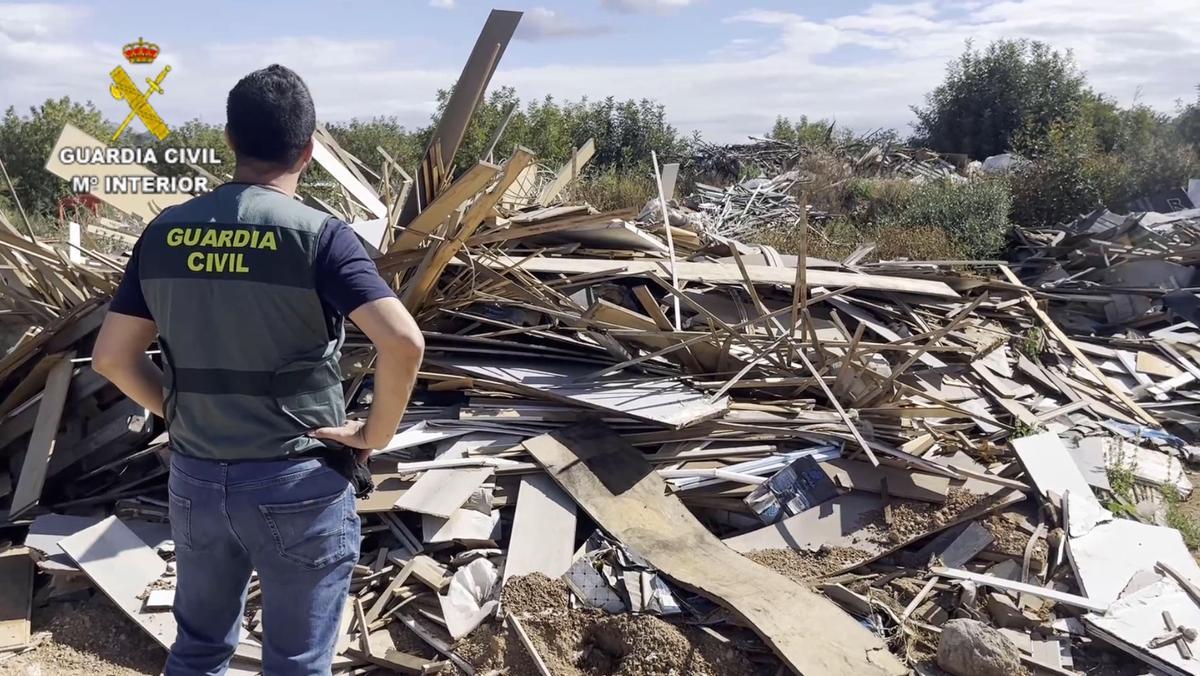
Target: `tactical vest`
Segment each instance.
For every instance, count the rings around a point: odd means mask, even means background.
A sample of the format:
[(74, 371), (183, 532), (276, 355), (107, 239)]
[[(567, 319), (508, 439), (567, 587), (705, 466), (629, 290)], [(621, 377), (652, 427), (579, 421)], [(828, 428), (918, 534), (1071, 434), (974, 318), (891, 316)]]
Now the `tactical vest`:
[(221, 460), (268, 459), (303, 453), (323, 444), (304, 435), (313, 428), (340, 425), (346, 420), (339, 361), (344, 332), (340, 316), (327, 317), (315, 288), (316, 243), (328, 216), (267, 187), (230, 184), (164, 211), (146, 228), (139, 246), (139, 275), (145, 299), (158, 328), (164, 366), (165, 394), (164, 410), (172, 450), (189, 456)]

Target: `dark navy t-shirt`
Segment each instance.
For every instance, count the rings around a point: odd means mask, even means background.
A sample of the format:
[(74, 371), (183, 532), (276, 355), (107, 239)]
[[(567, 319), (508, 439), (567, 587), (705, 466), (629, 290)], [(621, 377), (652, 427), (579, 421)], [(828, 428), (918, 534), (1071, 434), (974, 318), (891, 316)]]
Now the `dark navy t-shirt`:
[[(355, 233), (346, 223), (334, 218), (329, 218), (320, 234), (314, 263), (316, 279), (316, 289), (327, 316), (346, 316), (365, 303), (396, 295), (379, 274), (376, 267)], [(123, 278), (110, 304), (110, 311), (153, 320), (144, 298), (138, 271), (140, 243), (134, 247)]]

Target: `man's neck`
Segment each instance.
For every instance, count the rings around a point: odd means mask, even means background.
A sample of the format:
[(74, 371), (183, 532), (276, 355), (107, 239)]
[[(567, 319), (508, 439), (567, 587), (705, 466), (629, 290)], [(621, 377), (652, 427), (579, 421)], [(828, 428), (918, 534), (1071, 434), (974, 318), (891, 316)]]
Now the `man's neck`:
[(238, 164), (235, 168), (232, 181), (236, 183), (252, 184), (273, 189), (283, 193), (290, 197), (294, 197), (297, 189), (299, 174), (287, 172), (267, 174)]

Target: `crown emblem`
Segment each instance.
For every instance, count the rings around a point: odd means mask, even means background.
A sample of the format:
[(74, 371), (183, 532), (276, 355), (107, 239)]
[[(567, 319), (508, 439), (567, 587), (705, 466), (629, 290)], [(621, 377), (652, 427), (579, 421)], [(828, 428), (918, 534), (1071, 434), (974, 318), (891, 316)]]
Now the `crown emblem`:
[(145, 42), (140, 36), (137, 42), (126, 44), (122, 51), (126, 59), (132, 64), (148, 64), (153, 62), (157, 57), (160, 51), (159, 46), (153, 43)]

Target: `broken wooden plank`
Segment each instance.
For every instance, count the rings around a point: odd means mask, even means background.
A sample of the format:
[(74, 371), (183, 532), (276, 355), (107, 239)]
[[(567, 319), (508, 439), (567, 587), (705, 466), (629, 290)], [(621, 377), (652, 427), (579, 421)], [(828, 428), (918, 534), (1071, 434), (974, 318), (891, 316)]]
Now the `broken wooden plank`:
[(519, 489), (503, 574), (503, 583), (512, 577), (538, 572), (554, 580), (565, 574), (572, 564), (576, 523), (576, 505), (548, 476), (537, 474), (522, 477)]
[(567, 185), (576, 179), (595, 153), (595, 140), (590, 138), (580, 148), (576, 149), (557, 173), (554, 179), (546, 185), (537, 198), (537, 203), (543, 205), (549, 205)]
[(538, 672), (539, 676), (554, 676), (537, 650), (535, 646), (517, 617), (510, 613), (506, 613), (506, 621), (512, 629), (527, 652), (534, 664)]
[(756, 631), (790, 668), (805, 674), (901, 674), (907, 671), (888, 651), (884, 644), (832, 603), (779, 574), (732, 552), (695, 519), (677, 498), (667, 496), (665, 484), (632, 446), (605, 426), (595, 423), (579, 425), (528, 440), (523, 445), (578, 504), (604, 529), (662, 573), (685, 588), (704, 595), (728, 608)]
[(9, 511), (10, 520), (36, 505), (41, 495), (63, 412), (74, 369), (74, 351), (64, 354), (51, 370), (40, 400), (36, 419), (22, 465), (20, 475)]
[(399, 225), (405, 226), (437, 197), (438, 184), (426, 175), (436, 168), (439, 172), (448, 170), (453, 166), (456, 153), (466, 132), (469, 123), (522, 17), (522, 12), (492, 10), (456, 82), (423, 156), (421, 170), (417, 172), (417, 186), (410, 193), (402, 208)]
[[(773, 524), (722, 540), (736, 551), (747, 553), (760, 550), (788, 548), (800, 550), (816, 551), (824, 547), (836, 547), (856, 549), (862, 553), (862, 561), (848, 562), (843, 568), (829, 572), (835, 574), (859, 567), (924, 538), (962, 523), (976, 519), (1020, 501), (1024, 496), (1016, 491), (1010, 490), (980, 498), (979, 502), (952, 516), (929, 521), (928, 529), (895, 539), (889, 536), (889, 529), (880, 521), (886, 504), (879, 496), (858, 492), (851, 492)], [(898, 501), (892, 500), (894, 510)]]
[[(390, 252), (403, 253), (417, 248), (445, 220), (466, 201), (473, 198), (495, 179), (501, 170), (499, 166), (490, 163), (480, 162), (466, 172), (431, 203), (424, 206), (423, 210), (408, 223), (389, 248)], [(396, 257), (390, 254), (377, 261), (381, 268), (386, 267), (386, 262)]]
[(1024, 285), (1006, 265), (999, 265), (999, 269), (1012, 284), (1021, 287), (1025, 303), (1040, 321), (1086, 370), (1124, 405), (1132, 413), (1153, 427), (1159, 427), (1158, 422), (1109, 380), (1078, 347), (1057, 325), (1046, 312), (1042, 310)]
[[(363, 183), (327, 148), (314, 136), (312, 159), (324, 169), (376, 218), (385, 218), (387, 214), (387, 208), (371, 188)], [(379, 247), (382, 241), (371, 241), (372, 245)]]
[(952, 568), (960, 568), (994, 542), (994, 537), (988, 529), (973, 520), (947, 547), (939, 552), (935, 552), (945, 566)]

